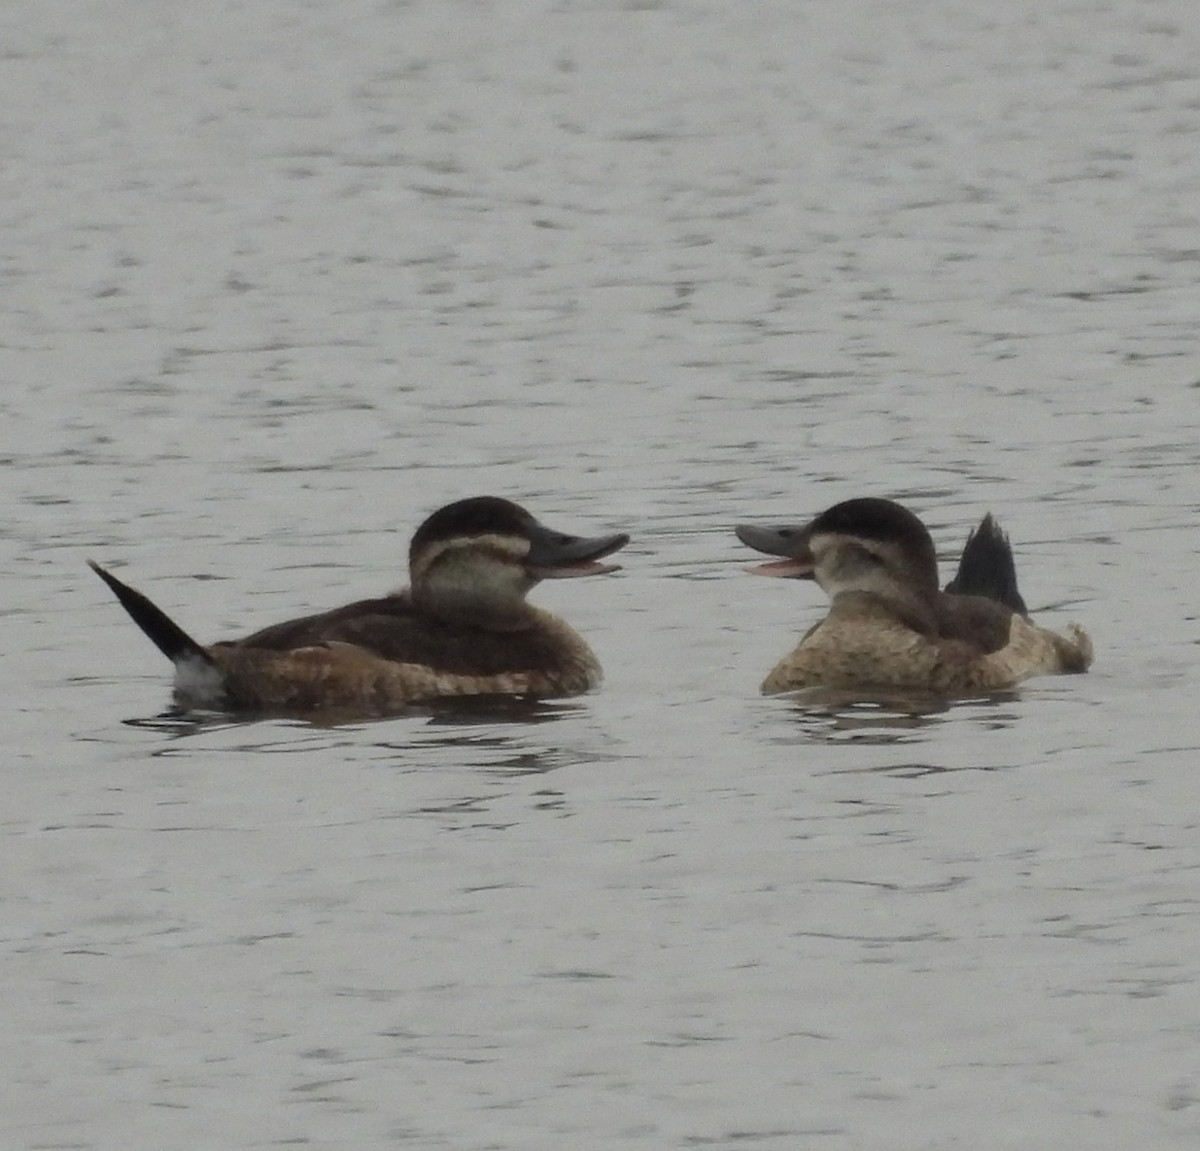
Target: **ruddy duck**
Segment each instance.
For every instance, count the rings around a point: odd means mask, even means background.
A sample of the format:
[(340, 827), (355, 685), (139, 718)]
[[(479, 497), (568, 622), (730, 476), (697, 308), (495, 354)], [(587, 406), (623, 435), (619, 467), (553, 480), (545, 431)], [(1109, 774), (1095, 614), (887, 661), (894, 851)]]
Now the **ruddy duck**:
[(740, 526), (735, 529), (742, 542), (761, 552), (786, 558), (751, 568), (757, 574), (815, 580), (831, 599), (830, 611), (770, 673), (761, 687), (765, 694), (809, 687), (902, 689), (954, 696), (1003, 689), (1035, 675), (1086, 671), (1093, 659), (1092, 643), (1083, 629), (1071, 624), (1063, 636), (1033, 625), (1018, 590), (1011, 546), (989, 513), (968, 539), (957, 573), (945, 591), (940, 591), (936, 553), (931, 536), (918, 517), (889, 499), (859, 498), (835, 505), (806, 526), (768, 527)]
[(433, 513), (414, 533), (409, 552), (410, 588), (268, 627), (245, 638), (201, 646), (151, 602), (95, 563), (90, 563), (142, 630), (175, 665), (174, 695), (178, 705), (239, 711), (305, 712), (331, 709), (381, 714), (436, 698), (490, 694), (550, 697), (574, 695), (594, 687), (602, 677), (597, 659), (583, 639), (562, 620), (525, 602), (527, 593), (542, 579), (592, 575), (618, 570), (618, 566), (597, 562), (629, 542), (625, 533), (585, 539), (550, 529), (514, 503), (492, 496), (457, 501)]

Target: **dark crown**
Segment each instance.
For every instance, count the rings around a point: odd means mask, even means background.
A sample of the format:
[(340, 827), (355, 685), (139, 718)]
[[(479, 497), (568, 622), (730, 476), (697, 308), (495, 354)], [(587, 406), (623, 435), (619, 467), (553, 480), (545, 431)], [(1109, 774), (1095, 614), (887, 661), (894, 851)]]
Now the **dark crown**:
[(812, 534), (827, 533), (846, 534), (881, 542), (898, 541), (910, 546), (924, 546), (932, 548), (932, 541), (928, 531), (918, 517), (900, 505), (887, 499), (870, 497), (852, 499), (836, 505), (822, 513), (813, 522), (810, 529)]
[(498, 497), (485, 496), (468, 498), (447, 505), (434, 512), (422, 523), (413, 536), (410, 547), (410, 559), (431, 543), (456, 538), (494, 534), (513, 535), (527, 538), (530, 528), (535, 522), (532, 516), (517, 504)]

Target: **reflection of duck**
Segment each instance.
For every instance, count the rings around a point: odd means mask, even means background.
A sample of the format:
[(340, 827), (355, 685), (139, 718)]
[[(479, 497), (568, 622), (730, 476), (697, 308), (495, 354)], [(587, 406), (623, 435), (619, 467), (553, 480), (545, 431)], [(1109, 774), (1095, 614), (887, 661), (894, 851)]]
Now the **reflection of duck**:
[(583, 639), (562, 620), (527, 603), (525, 596), (540, 579), (601, 574), (618, 568), (597, 561), (627, 544), (627, 534), (582, 539), (546, 528), (516, 504), (493, 496), (454, 502), (431, 515), (416, 531), (410, 546), (410, 589), (268, 627), (243, 639), (201, 646), (153, 604), (96, 564), (91, 565), (146, 634), (175, 665), (175, 697), (180, 705), (238, 710), (306, 711), (327, 708), (382, 712), (441, 697), (494, 694), (552, 697), (576, 694), (595, 686), (602, 677), (598, 661)]
[(1034, 675), (1086, 671), (1092, 660), (1092, 644), (1085, 631), (1071, 624), (1065, 637), (1035, 626), (1029, 619), (1019, 593), (1010, 544), (989, 513), (968, 539), (957, 573), (945, 592), (939, 591), (936, 553), (929, 532), (916, 516), (891, 500), (864, 497), (837, 504), (804, 527), (737, 527), (738, 538), (754, 549), (785, 558), (750, 569), (762, 575), (814, 579), (831, 598), (829, 613), (767, 677), (762, 691), (775, 692), (811, 686), (916, 689), (950, 696), (1006, 688)]

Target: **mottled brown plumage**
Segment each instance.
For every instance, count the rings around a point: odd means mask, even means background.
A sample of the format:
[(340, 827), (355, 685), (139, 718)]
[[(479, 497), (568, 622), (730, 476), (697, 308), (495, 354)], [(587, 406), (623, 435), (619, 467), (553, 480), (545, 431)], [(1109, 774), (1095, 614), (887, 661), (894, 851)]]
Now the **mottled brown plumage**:
[[(579, 635), (564, 622), (547, 612), (531, 607), (530, 627), (521, 633), (462, 633), (442, 624), (437, 630), (447, 640), (446, 659), (430, 648), (437, 635), (421, 635), (416, 647), (426, 654), (393, 659), (362, 644), (330, 638), (306, 646), (277, 648), (240, 642), (212, 644), (207, 651), (221, 675), (225, 705), (233, 710), (308, 711), (349, 709), (367, 714), (384, 714), (406, 705), (443, 698), (477, 695), (571, 696), (598, 686), (602, 672), (596, 656)], [(400, 651), (403, 646), (386, 643), (379, 645), (384, 651)]]
[(598, 685), (602, 673), (593, 651), (568, 624), (526, 602), (525, 595), (541, 579), (604, 573), (617, 568), (597, 561), (626, 544), (625, 534), (588, 539), (551, 531), (515, 504), (490, 496), (450, 504), (431, 515), (414, 535), (410, 556), (411, 587), (392, 595), (362, 601), (267, 627), (242, 639), (200, 646), (153, 604), (98, 565), (92, 565), (143, 630), (176, 665), (175, 697), (183, 707), (216, 707), (235, 711), (385, 713), (438, 698), (496, 694), (550, 697), (577, 694)]
[(891, 501), (873, 498), (845, 501), (801, 527), (738, 527), (738, 536), (751, 547), (786, 559), (752, 568), (760, 574), (815, 579), (831, 598), (830, 611), (768, 675), (761, 690), (772, 693), (808, 687), (916, 690), (951, 696), (1004, 689), (1035, 675), (1086, 671), (1093, 659), (1091, 640), (1083, 630), (1072, 624), (1062, 636), (1036, 626), (1029, 620), (1019, 593), (1010, 545), (989, 514), (969, 539), (950, 593), (939, 590), (936, 556), (930, 535), (917, 516)]

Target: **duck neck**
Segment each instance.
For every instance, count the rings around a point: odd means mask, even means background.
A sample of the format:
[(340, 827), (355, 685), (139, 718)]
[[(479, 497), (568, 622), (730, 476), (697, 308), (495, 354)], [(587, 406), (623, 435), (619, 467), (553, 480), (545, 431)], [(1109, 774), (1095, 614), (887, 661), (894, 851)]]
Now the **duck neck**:
[(512, 565), (483, 565), (460, 561), (447, 556), (413, 585), (411, 592), (413, 604), (446, 624), (503, 632), (526, 630), (534, 623), (534, 609), (525, 601), (525, 595), (535, 582)]

